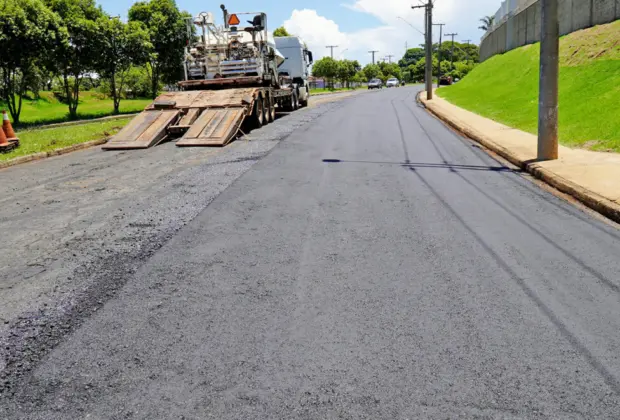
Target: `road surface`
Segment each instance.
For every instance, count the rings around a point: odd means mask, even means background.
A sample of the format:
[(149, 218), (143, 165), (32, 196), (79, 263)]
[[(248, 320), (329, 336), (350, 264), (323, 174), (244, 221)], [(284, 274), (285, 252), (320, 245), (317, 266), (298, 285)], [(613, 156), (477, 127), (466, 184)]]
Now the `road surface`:
[[(170, 144), (144, 152), (104, 153), (94, 150), (1, 172), (4, 192), (20, 200), (18, 205), (3, 196), (2, 295), (9, 307), (0, 309), (4, 320), (0, 418), (14, 419), (295, 419), (620, 418), (620, 234), (617, 229), (557, 198), (446, 128), (414, 102), (417, 88), (399, 88), (355, 95), (288, 116), (221, 151), (177, 150)], [(28, 313), (26, 296), (36, 308)]]

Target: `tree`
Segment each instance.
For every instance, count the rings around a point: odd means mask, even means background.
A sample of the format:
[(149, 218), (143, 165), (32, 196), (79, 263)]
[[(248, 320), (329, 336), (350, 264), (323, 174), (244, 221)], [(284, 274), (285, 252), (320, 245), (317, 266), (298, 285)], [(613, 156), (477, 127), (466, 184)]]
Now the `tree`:
[(112, 19), (102, 18), (99, 22), (103, 51), (99, 67), (101, 75), (109, 84), (109, 93), (113, 100), (114, 114), (119, 113), (119, 108), (128, 72), (132, 65), (144, 65), (149, 58), (148, 53), (151, 46), (148, 33), (141, 23), (133, 21), (126, 24), (118, 19)]
[(402, 77), (402, 71), (399, 65), (396, 63), (381, 62), (379, 65), (381, 72), (383, 76), (382, 79), (385, 83), (389, 78), (394, 77), (400, 80)]
[(58, 16), (53, 13), (40, 0), (5, 0), (0, 13), (3, 17), (0, 21), (0, 45), (2, 49), (0, 56), (0, 73), (2, 77), (0, 81), (0, 96), (6, 103), (14, 123), (19, 123), (24, 95), (29, 87), (37, 94), (40, 87), (39, 78), (45, 58), (49, 56), (57, 39), (64, 38)]
[(323, 78), (330, 81), (337, 76), (338, 72), (338, 64), (335, 60), (330, 57), (323, 57), (323, 58), (315, 62), (312, 68), (312, 72), (315, 77)]
[(175, 83), (180, 80), (182, 73), (182, 63), (185, 46), (188, 40), (186, 18), (192, 16), (179, 10), (174, 0), (149, 0), (135, 3), (128, 11), (129, 22), (142, 22), (148, 30), (151, 46), (147, 67), (151, 80), (151, 94), (154, 99), (157, 95), (160, 82), (169, 83)]
[(337, 75), (338, 79), (348, 87), (351, 80), (361, 68), (360, 64), (357, 60), (353, 61), (349, 60), (341, 60), (336, 63), (338, 64), (337, 71)]
[(378, 65), (374, 64), (368, 64), (362, 70), (367, 80), (368, 81), (375, 78), (379, 77), (380, 75), (382, 76), (380, 67)]
[(89, 72), (97, 71), (103, 49), (98, 22), (105, 16), (102, 10), (96, 6), (94, 0), (47, 0), (49, 8), (58, 14), (62, 20), (63, 29), (67, 36), (57, 39), (50, 60), (52, 66), (61, 79), (66, 102), (69, 108), (69, 114), (71, 118), (77, 118), (77, 110), (79, 103), (79, 93), (83, 77)]
[(275, 29), (273, 33), (273, 36), (276, 37), (288, 37), (292, 35), (283, 27), (278, 27), (280, 28)]
[(424, 48), (409, 48), (403, 57), (399, 62), (399, 66), (402, 68), (405, 68), (425, 57), (425, 52)]
[(486, 16), (482, 18), (481, 17), (480, 21), (483, 24), (478, 28), (486, 32), (492, 28), (494, 24), (495, 18), (495, 16)]

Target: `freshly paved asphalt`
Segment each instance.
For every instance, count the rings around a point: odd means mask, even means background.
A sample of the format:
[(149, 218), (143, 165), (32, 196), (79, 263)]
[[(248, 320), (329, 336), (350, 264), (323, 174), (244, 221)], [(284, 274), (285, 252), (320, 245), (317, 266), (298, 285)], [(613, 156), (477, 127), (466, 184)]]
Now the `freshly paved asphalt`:
[(274, 419), (620, 418), (620, 232), (548, 193), (447, 129), (415, 103), (416, 88), (400, 88), (362, 94), (348, 99), (295, 130), (228, 187), (128, 277), (119, 292), (46, 355), (1, 404), (0, 418), (14, 419)]

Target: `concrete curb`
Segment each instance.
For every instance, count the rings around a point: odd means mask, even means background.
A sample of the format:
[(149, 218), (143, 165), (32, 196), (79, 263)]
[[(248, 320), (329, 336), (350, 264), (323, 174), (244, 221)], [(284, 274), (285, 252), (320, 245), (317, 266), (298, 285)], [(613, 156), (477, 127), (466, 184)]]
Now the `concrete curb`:
[(29, 127), (19, 131), (36, 131), (49, 129), (54, 128), (70, 126), (82, 125), (92, 123), (101, 122), (120, 119), (126, 118), (130, 118), (134, 117), (140, 113), (132, 113), (130, 114), (123, 114), (105, 117), (92, 119), (88, 119), (76, 121), (72, 121), (61, 123), (47, 124)]
[(550, 185), (560, 191), (573, 197), (588, 207), (616, 222), (620, 224), (620, 205), (608, 199), (558, 175), (552, 171), (542, 167), (536, 163), (528, 163), (520, 159), (508, 149), (498, 144), (483, 133), (452, 117), (447, 113), (433, 106), (432, 102), (429, 103), (422, 100), (419, 93), (416, 100), (431, 113), (450, 126), (467, 137), (481, 144), (485, 147), (537, 178)]
[(0, 162), (0, 169), (2, 169), (21, 164), (41, 160), (50, 157), (62, 155), (72, 152), (85, 149), (106, 143), (109, 139), (107, 138), (81, 143), (47, 152), (42, 152), (15, 158), (4, 162)]

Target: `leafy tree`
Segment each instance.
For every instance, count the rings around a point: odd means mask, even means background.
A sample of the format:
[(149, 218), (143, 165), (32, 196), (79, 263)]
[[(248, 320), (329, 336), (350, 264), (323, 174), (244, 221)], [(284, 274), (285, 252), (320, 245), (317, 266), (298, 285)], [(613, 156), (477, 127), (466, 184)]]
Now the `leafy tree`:
[(98, 23), (105, 15), (101, 9), (97, 7), (94, 0), (47, 0), (49, 8), (58, 14), (62, 20), (63, 28), (67, 35), (66, 37), (58, 38), (50, 60), (56, 72), (62, 80), (64, 94), (69, 108), (70, 118), (76, 118), (79, 101), (79, 93), (83, 77), (86, 73), (98, 70), (98, 65), (101, 61), (102, 47), (102, 42)]
[(399, 62), (399, 66), (402, 68), (408, 67), (409, 65), (414, 64), (421, 59), (425, 57), (425, 48), (409, 48), (403, 57)]
[(127, 75), (132, 65), (144, 65), (149, 58), (148, 53), (151, 46), (148, 33), (141, 23), (133, 21), (126, 24), (118, 19), (110, 19), (102, 18), (99, 22), (103, 51), (101, 62), (99, 66), (101, 75), (109, 84), (109, 93), (113, 100), (114, 113), (118, 113)]
[(330, 57), (323, 57), (323, 58), (315, 62), (312, 68), (312, 72), (315, 77), (325, 78), (331, 82), (338, 74), (338, 62)]
[(349, 60), (341, 60), (336, 63), (338, 64), (337, 69), (337, 75), (338, 79), (348, 87), (351, 80), (356, 74), (357, 72), (361, 70), (361, 66), (357, 60), (353, 61)]
[(5, 0), (0, 9), (0, 45), (2, 49), (0, 56), (0, 91), (2, 99), (6, 102), (13, 121), (19, 123), (23, 99), (29, 87), (37, 94), (40, 87), (38, 78), (44, 59), (50, 55), (56, 41), (64, 38), (58, 17), (39, 0)]
[(383, 79), (384, 83), (388, 79), (392, 77), (396, 77), (400, 80), (402, 77), (402, 71), (400, 67), (397, 63), (393, 63), (381, 62), (379, 66), (383, 75)]
[(368, 64), (362, 70), (367, 80), (368, 81), (377, 77), (382, 76), (380, 67), (378, 65), (374, 64)]
[(288, 37), (292, 35), (283, 27), (278, 27), (280, 28), (275, 29), (273, 33), (273, 36), (276, 37)]
[(142, 22), (148, 30), (151, 46), (147, 67), (151, 80), (151, 94), (154, 99), (157, 95), (160, 82), (169, 83), (175, 83), (180, 80), (182, 73), (182, 63), (185, 46), (188, 40), (186, 22), (186, 18), (192, 16), (179, 10), (174, 0), (149, 0), (135, 3), (129, 10), (128, 16), (130, 22)]
[(493, 27), (495, 19), (495, 16), (486, 16), (482, 18), (481, 17), (480, 22), (482, 23), (480, 27), (478, 28), (486, 32), (487, 31)]

